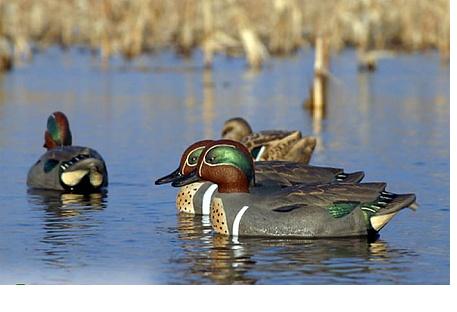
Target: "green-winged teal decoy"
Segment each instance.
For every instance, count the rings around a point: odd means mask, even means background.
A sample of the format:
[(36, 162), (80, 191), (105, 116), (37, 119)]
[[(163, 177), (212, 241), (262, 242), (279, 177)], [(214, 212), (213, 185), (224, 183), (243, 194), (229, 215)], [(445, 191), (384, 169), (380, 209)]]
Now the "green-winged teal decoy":
[(306, 238), (364, 236), (376, 234), (403, 208), (415, 206), (415, 194), (397, 194), (386, 192), (386, 183), (338, 183), (314, 185), (297, 185), (279, 189), (256, 185), (256, 174), (253, 161), (245, 147), (237, 142), (225, 140), (209, 143), (202, 152), (197, 165), (197, 169), (173, 182), (176, 187), (203, 180), (218, 184), (218, 190), (214, 193), (211, 205), (210, 219), (214, 230), (218, 233), (226, 235), (243, 236), (307, 237)]
[(92, 192), (100, 190), (108, 185), (108, 178), (107, 169), (104, 161), (98, 152), (91, 148), (78, 146), (72, 146), (72, 137), (67, 117), (61, 112), (55, 112), (49, 116), (45, 133), (45, 141), (44, 146), (47, 150), (30, 169), (27, 178), (27, 184), (30, 188), (77, 192)]
[(257, 132), (253, 132), (251, 127), (245, 119), (238, 117), (230, 119), (225, 122), (221, 133), (222, 139), (228, 139), (237, 141), (243, 143), (248, 149), (255, 160), (280, 160), (306, 163), (309, 163), (316, 144), (316, 138), (309, 136), (302, 137), (301, 131), (268, 130)]
[[(255, 163), (255, 167), (256, 181), (258, 185), (269, 186), (278, 188), (290, 186), (298, 184), (314, 184), (340, 182), (351, 182), (355, 183), (361, 181), (364, 176), (364, 172), (345, 173), (342, 169), (336, 168), (310, 166), (302, 163), (298, 163), (283, 161), (260, 161)], [(201, 181), (181, 187), (177, 195), (176, 204), (178, 211), (185, 213), (208, 215), (212, 195), (217, 187), (215, 183)], [(205, 147), (215, 141), (209, 140), (203, 140), (193, 144), (186, 149), (182, 155), (179, 166), (175, 171), (155, 181), (155, 184), (161, 184), (173, 182), (181, 177), (190, 173), (195, 170), (200, 156)]]

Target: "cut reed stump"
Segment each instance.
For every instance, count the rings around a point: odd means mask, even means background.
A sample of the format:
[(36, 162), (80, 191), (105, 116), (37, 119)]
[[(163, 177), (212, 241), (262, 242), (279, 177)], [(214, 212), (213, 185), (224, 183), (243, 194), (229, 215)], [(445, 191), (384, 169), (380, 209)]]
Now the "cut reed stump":
[(326, 93), (328, 76), (329, 56), (329, 48), (327, 40), (320, 36), (315, 39), (315, 51), (314, 74), (313, 82), (310, 91), (309, 97), (304, 106), (312, 111), (313, 118), (322, 119), (325, 111), (326, 101)]
[(5, 38), (4, 37), (0, 37), (0, 73), (12, 70), (13, 66), (13, 50), (10, 42)]
[(358, 72), (373, 72), (377, 70), (378, 65), (378, 61), (381, 59), (393, 57), (397, 54), (393, 51), (381, 50), (372, 50), (358, 49), (357, 53), (358, 67)]
[(361, 72), (367, 71), (368, 72), (372, 72), (376, 70), (377, 68), (377, 60), (374, 54), (370, 53), (363, 49), (360, 49), (357, 54), (358, 64), (358, 71)]

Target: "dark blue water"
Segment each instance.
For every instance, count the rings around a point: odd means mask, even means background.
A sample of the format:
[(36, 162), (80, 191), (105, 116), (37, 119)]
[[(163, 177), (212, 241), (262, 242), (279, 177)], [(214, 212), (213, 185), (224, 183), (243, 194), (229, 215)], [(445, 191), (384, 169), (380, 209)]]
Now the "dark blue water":
[[(0, 77), (0, 284), (215, 284), (449, 284), (449, 67), (440, 65), (438, 54), (403, 55), (379, 61), (379, 70), (374, 73), (357, 73), (354, 51), (346, 51), (332, 58), (328, 106), (322, 122), (314, 122), (303, 106), (312, 77), (313, 52), (304, 52), (288, 59), (273, 59), (263, 71), (257, 73), (246, 71), (244, 59), (217, 58), (213, 72), (204, 71), (200, 54), (188, 60), (177, 59), (171, 52), (142, 58), (129, 65), (115, 59), (109, 68), (101, 68), (96, 57), (73, 50), (67, 53), (52, 50), (36, 56), (32, 62)], [(312, 164), (341, 167), (348, 171), (365, 170), (367, 181), (385, 181), (392, 192), (416, 193), (420, 207), (416, 212), (404, 210), (384, 228), (378, 241), (370, 243), (363, 239), (317, 240), (239, 239), (238, 243), (212, 233), (208, 221), (201, 218), (177, 215), (174, 204), (176, 190), (168, 186), (154, 186), (154, 180), (176, 168), (182, 151), (193, 142), (205, 138), (217, 138), (224, 120), (241, 115), (250, 121), (254, 129), (295, 129), (317, 136), (319, 143), (312, 160)], [(27, 171), (42, 153), (43, 134), (47, 116), (56, 109), (66, 112), (70, 120), (74, 144), (91, 146), (101, 153), (108, 165), (110, 184), (107, 194), (87, 196), (45, 194), (27, 191), (25, 183)]]

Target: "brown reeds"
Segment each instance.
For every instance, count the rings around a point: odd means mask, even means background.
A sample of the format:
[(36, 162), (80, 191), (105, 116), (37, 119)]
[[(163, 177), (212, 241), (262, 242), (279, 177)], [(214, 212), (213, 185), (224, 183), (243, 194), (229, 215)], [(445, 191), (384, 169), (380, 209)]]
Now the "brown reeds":
[(215, 53), (245, 56), (250, 67), (260, 68), (270, 55), (289, 54), (313, 42), (319, 34), (325, 35), (332, 52), (347, 46), (357, 47), (362, 57), (371, 51), (390, 50), (416, 51), (433, 48), (439, 50), (444, 60), (449, 58), (450, 29), (449, 0), (321, 0), (317, 1), (297, 0), (258, 0), (254, 1), (238, 0), (135, 0), (0, 0), (0, 43), (0, 62), (4, 68), (11, 68), (15, 60), (30, 58), (33, 48), (43, 49), (50, 45), (59, 45), (63, 47), (82, 46), (98, 51), (105, 62), (113, 55), (121, 55), (127, 59), (164, 48), (172, 48), (187, 56), (197, 47), (204, 51), (206, 65), (210, 66)]

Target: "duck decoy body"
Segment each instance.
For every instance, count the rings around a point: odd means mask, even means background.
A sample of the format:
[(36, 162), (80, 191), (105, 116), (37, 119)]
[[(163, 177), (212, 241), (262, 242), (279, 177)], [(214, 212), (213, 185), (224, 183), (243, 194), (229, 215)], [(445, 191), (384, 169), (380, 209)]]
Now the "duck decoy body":
[(55, 112), (49, 116), (47, 123), (47, 129), (44, 136), (45, 140), (44, 146), (47, 150), (29, 170), (27, 178), (27, 185), (31, 188), (75, 192), (91, 192), (100, 190), (108, 185), (108, 176), (106, 164), (100, 154), (93, 149), (87, 147), (77, 146), (72, 146), (72, 137), (67, 117), (61, 112)]
[(242, 145), (225, 141), (216, 141), (207, 145), (202, 152), (196, 170), (174, 182), (177, 187), (202, 180), (210, 181), (217, 184), (218, 188), (213, 195), (211, 203), (210, 219), (213, 229), (222, 235), (245, 236), (301, 237), (306, 238), (364, 236), (376, 234), (402, 209), (408, 207), (414, 208), (415, 194), (396, 194), (385, 191), (386, 183), (336, 183), (313, 185), (296, 185), (278, 189), (273, 189), (268, 186), (256, 185), (254, 164), (247, 151)]
[(238, 117), (227, 120), (224, 124), (221, 135), (223, 139), (228, 139), (238, 141), (245, 145), (255, 160), (280, 160), (296, 162), (309, 163), (311, 157), (316, 145), (316, 138), (309, 136), (302, 136), (300, 131), (267, 130), (258, 132), (253, 132), (251, 127), (245, 119)]
[[(272, 188), (280, 188), (300, 184), (312, 184), (350, 182), (356, 183), (361, 181), (364, 176), (363, 172), (346, 173), (341, 169), (337, 168), (312, 166), (301, 163), (297, 163), (284, 161), (256, 161), (254, 167), (257, 185), (268, 186)], [(217, 188), (217, 185), (211, 182), (199, 181), (181, 187), (177, 195), (176, 202), (176, 206), (179, 212), (195, 214), (201, 214), (208, 215), (210, 211), (210, 206), (212, 195)], [(195, 143), (188, 147), (181, 156), (179, 167), (174, 171), (168, 175), (156, 180), (154, 184), (162, 184), (176, 181), (195, 170), (199, 159), (206, 146), (214, 142), (213, 140), (203, 140)], [(220, 142), (228, 142), (232, 145), (233, 141), (227, 140), (220, 140)], [(248, 153), (247, 157), (251, 157)]]

